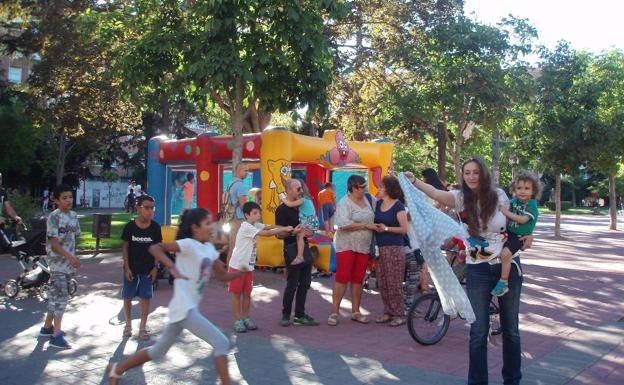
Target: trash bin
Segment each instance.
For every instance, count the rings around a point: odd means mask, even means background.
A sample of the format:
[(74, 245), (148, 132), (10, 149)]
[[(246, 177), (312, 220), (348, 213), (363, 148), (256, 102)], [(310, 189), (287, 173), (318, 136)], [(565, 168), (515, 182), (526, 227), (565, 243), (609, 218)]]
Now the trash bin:
[(95, 213), (93, 215), (92, 236), (96, 238), (110, 238), (111, 234), (111, 222), (112, 214), (103, 214)]

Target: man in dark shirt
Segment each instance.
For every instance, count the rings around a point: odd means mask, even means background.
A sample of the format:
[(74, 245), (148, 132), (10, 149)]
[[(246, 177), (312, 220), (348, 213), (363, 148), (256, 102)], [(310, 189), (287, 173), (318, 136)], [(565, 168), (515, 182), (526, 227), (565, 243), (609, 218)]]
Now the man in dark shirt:
[[(283, 311), (280, 325), (285, 326), (289, 326), (293, 300), (296, 296), (295, 313), (293, 323), (295, 325), (316, 326), (320, 323), (305, 313), (305, 304), (307, 293), (311, 283), (311, 271), (312, 265), (310, 260), (293, 266), (290, 264), (296, 255), (287, 255), (288, 246), (294, 244), (294, 250), (296, 250), (296, 234), (302, 231), (307, 231), (305, 241), (307, 247), (307, 237), (312, 235), (311, 231), (305, 229), (299, 222), (299, 207), (288, 207), (283, 203), (276, 209), (275, 216), (275, 224), (281, 226), (292, 226), (294, 229), (292, 233), (284, 237), (284, 258), (286, 262), (288, 275), (287, 282), (283, 297)], [(290, 201), (294, 201), (301, 198), (302, 192), (302, 187), (300, 182), (295, 179), (290, 179), (285, 182), (286, 199)]]

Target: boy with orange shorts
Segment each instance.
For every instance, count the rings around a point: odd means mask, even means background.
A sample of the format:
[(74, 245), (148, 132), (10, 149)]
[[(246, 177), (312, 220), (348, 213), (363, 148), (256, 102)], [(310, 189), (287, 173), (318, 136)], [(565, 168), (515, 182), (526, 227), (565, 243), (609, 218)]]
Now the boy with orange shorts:
[(234, 330), (239, 333), (257, 329), (257, 325), (249, 318), (249, 313), (253, 283), (253, 274), (256, 258), (257, 236), (271, 236), (283, 233), (288, 233), (293, 230), (292, 226), (279, 226), (265, 225), (260, 223), (261, 215), (261, 208), (256, 202), (248, 202), (243, 205), (242, 210), (245, 217), (237, 234), (233, 251), (228, 267), (229, 272), (245, 271), (245, 273), (239, 277), (230, 281), (228, 285), (228, 290), (231, 294), (231, 303), (234, 320)]

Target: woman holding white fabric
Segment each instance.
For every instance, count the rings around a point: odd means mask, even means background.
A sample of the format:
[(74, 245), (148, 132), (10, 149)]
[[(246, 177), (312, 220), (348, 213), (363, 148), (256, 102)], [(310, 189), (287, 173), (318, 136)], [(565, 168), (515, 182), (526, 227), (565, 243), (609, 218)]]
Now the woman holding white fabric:
[[(502, 249), (506, 228), (506, 219), (498, 207), (509, 204), (509, 200), (502, 190), (494, 187), (484, 162), (481, 158), (472, 157), (462, 165), (462, 175), (461, 190), (442, 191), (417, 179), (414, 185), (431, 198), (460, 212), (460, 216), (466, 227), (469, 252), (467, 259), (467, 292), (477, 320), (471, 324), (470, 335), (468, 385), (484, 385), (488, 383), (487, 344), (489, 328), (489, 305), (491, 297), (490, 292), (497, 282), (501, 268), (499, 253)], [(521, 377), (521, 347), (518, 320), (521, 286), (523, 281), (521, 273), (519, 257), (515, 257), (516, 269), (512, 269), (509, 279), (509, 297), (500, 297), (500, 314), (503, 337), (503, 361), (502, 376), (506, 385), (519, 385)], [(526, 248), (530, 246), (533, 238), (528, 238), (525, 243)]]

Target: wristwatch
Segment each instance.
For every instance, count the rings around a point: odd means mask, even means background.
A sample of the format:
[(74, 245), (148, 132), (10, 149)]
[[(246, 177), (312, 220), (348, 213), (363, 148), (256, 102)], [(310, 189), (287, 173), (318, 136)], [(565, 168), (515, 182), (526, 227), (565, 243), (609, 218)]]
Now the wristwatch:
[(388, 232), (388, 230), (389, 230), (387, 226), (384, 226), (384, 232)]

